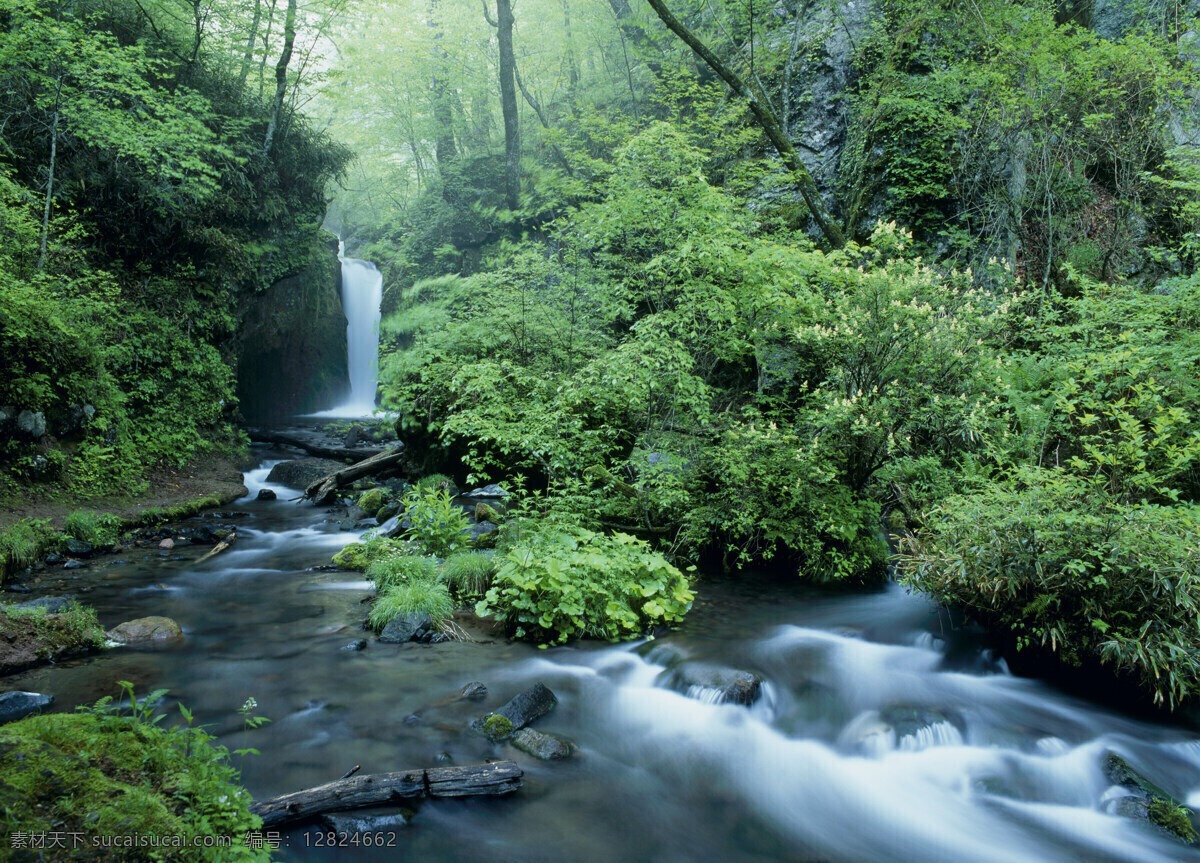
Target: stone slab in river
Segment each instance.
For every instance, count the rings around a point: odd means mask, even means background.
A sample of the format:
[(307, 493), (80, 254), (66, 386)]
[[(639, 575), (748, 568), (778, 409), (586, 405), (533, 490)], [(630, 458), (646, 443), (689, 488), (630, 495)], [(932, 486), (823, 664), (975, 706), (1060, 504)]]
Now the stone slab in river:
[(50, 706), (54, 700), (53, 696), (39, 693), (20, 691), (0, 692), (0, 724), (16, 721), (38, 712)]
[(150, 616), (122, 623), (107, 633), (107, 637), (111, 640), (122, 643), (132, 643), (142, 641), (178, 638), (182, 637), (182, 630), (178, 623), (169, 618), (158, 616)]

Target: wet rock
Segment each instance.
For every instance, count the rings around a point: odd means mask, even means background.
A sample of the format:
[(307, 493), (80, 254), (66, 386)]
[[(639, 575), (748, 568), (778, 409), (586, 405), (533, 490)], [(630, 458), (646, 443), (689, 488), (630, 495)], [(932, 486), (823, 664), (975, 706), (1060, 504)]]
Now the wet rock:
[(441, 751), (435, 754), (434, 759), (435, 763), (444, 764), (448, 764), (453, 763), (453, 758), (449, 752), (445, 751)]
[(1101, 768), (1106, 778), (1115, 786), (1133, 793), (1108, 800), (1106, 808), (1110, 813), (1138, 820), (1147, 820), (1169, 835), (1188, 845), (1193, 844), (1197, 838), (1190, 812), (1177, 800), (1134, 768), (1127, 760), (1113, 752), (1106, 752), (1101, 761)]
[(95, 548), (89, 543), (72, 537), (67, 539), (65, 546), (65, 550), (67, 555), (74, 558), (86, 558), (91, 557), (95, 552)]
[(363, 651), (367, 646), (367, 639), (360, 639), (349, 643), (339, 649), (343, 651)]
[(489, 721), (493, 732), (499, 731), (503, 723), (494, 717), (500, 717), (509, 723), (509, 733), (525, 727), (551, 712), (558, 703), (557, 696), (542, 683), (538, 682), (512, 699), (497, 711), (474, 720), (471, 727), (478, 731), (482, 731), (495, 739), (489, 731)]
[(355, 529), (370, 529), (378, 526), (380, 524), (374, 517), (361, 519), (355, 523)]
[(12, 722), (41, 711), (50, 706), (54, 700), (53, 696), (44, 694), (21, 691), (0, 692), (0, 724)]
[(74, 569), (85, 568), (89, 565), (86, 561), (75, 559), (69, 559), (64, 563), (63, 568), (69, 570)]
[(356, 504), (351, 504), (347, 509), (347, 517), (357, 522), (371, 515), (364, 509)]
[(398, 501), (393, 501), (383, 505), (374, 515), (381, 525), (387, 522), (402, 511), (402, 504)]
[(425, 612), (410, 612), (410, 613), (398, 615), (387, 624), (379, 636), (379, 641), (383, 643), (403, 643), (422, 640), (422, 636), (430, 637), (433, 633), (433, 628), (431, 620)]
[(376, 533), (380, 536), (392, 538), (403, 532), (404, 528), (401, 527), (399, 516), (393, 516), (382, 522)]
[(344, 518), (339, 523), (339, 530), (344, 531), (350, 531), (355, 529), (356, 525), (356, 521), (351, 518)]
[(894, 704), (883, 708), (880, 712), (880, 719), (893, 728), (898, 747), (902, 749), (922, 749), (932, 745), (958, 744), (962, 742), (962, 730), (966, 725), (957, 717), (951, 717), (941, 711), (924, 707)]
[(486, 498), (492, 498), (503, 499), (510, 494), (497, 484), (488, 484), (490, 485), (475, 489), (469, 492), (462, 493), (460, 497), (473, 499)]
[(484, 538), (498, 530), (497, 524), (485, 521), (472, 524), (469, 529), (470, 538), (475, 543), (486, 542)]
[(483, 683), (478, 681), (474, 681), (467, 684), (461, 689), (459, 694), (462, 698), (474, 701), (482, 701), (488, 694), (488, 687)]
[(256, 495), (256, 500), (273, 500), (277, 499), (277, 495), (274, 490), (267, 488), (261, 488)]
[(150, 616), (122, 623), (107, 633), (108, 639), (121, 643), (130, 643), (151, 640), (181, 638), (183, 633), (179, 624), (172, 619), (160, 616)]
[(284, 485), (294, 489), (303, 490), (314, 481), (344, 468), (345, 464), (334, 460), (307, 458), (282, 462), (273, 467), (267, 478), (268, 483)]
[(158, 544), (158, 548), (164, 550), (169, 550), (175, 548), (175, 543), (173, 539), (169, 538), (166, 538), (161, 540)]
[(753, 673), (699, 662), (685, 661), (666, 673), (668, 687), (697, 700), (707, 703), (729, 703), (750, 706), (761, 697), (762, 678)]
[(54, 565), (61, 564), (64, 560), (63, 556), (57, 553), (50, 553), (45, 557), (44, 562), (49, 565)]
[(16, 604), (15, 608), (25, 610), (35, 610), (39, 608), (45, 609), (47, 614), (56, 614), (65, 611), (68, 605), (76, 600), (72, 594), (62, 596), (46, 596)]
[(558, 736), (528, 728), (523, 728), (512, 734), (510, 741), (513, 746), (542, 761), (567, 759), (575, 753), (576, 748), (572, 742)]
[(361, 833), (394, 832), (406, 826), (411, 816), (410, 812), (402, 811), (398, 813), (372, 816), (366, 815), (333, 814), (323, 815), (320, 820), (321, 825), (328, 831), (352, 835)]
[(209, 545), (214, 545), (220, 540), (215, 529), (207, 525), (201, 525), (195, 529), (192, 533), (190, 541), (194, 544)]

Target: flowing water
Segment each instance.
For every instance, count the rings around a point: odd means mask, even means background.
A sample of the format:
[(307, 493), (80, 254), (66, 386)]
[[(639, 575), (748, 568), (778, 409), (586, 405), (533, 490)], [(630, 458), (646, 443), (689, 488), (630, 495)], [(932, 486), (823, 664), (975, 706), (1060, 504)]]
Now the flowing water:
[[(645, 645), (584, 644), (541, 651), (470, 629), (477, 641), (432, 645), (370, 645), (360, 653), (339, 648), (361, 637), (369, 587), (354, 574), (314, 570), (356, 534), (340, 532), (324, 511), (284, 500), (296, 492), (278, 487), (278, 501), (255, 501), (271, 462), (246, 476), (251, 495), (236, 504), (239, 540), (230, 550), (197, 565), (202, 547), (165, 557), (150, 549), (127, 555), (129, 563), (96, 564), (88, 599), (108, 624), (153, 613), (174, 617), (186, 631), (183, 643), (156, 649), (127, 647), (9, 679), (9, 687), (53, 693), (62, 709), (117, 692), (116, 680), (131, 679), (141, 691), (166, 686), (232, 749), (253, 746), (262, 754), (244, 759), (244, 783), (259, 798), (335, 780), (356, 764), (366, 773), (512, 757), (526, 770), (525, 786), (510, 798), (425, 801), (397, 838), (398, 850), (313, 848), (314, 830), (284, 833), (286, 860), (373, 860), (397, 855), (432, 861), (794, 861), (850, 863), (929, 861), (1192, 861), (1200, 856), (1145, 824), (1104, 813), (1114, 794), (1099, 765), (1106, 752), (1118, 752), (1178, 798), (1200, 804), (1200, 740), (1194, 732), (1131, 718), (1063, 695), (1046, 684), (1012, 677), (971, 639), (946, 630), (936, 606), (893, 587), (866, 595), (834, 596), (752, 579), (702, 582), (696, 607), (681, 630)], [(539, 680), (556, 692), (560, 705), (536, 727), (572, 738), (580, 752), (570, 761), (543, 763), (471, 733), (467, 723)], [(762, 698), (751, 708), (718, 702), (711, 691), (669, 685), (671, 667), (686, 659), (757, 672), (766, 680)], [(246, 732), (236, 711), (250, 696), (272, 723)], [(483, 704), (454, 698), (464, 683), (484, 681), (491, 692)]]
[(372, 262), (357, 259), (341, 257), (342, 277), (342, 303), (347, 322), (348, 367), (351, 389), (349, 400), (344, 404), (313, 416), (355, 418), (371, 415), (375, 408), (379, 372), (378, 351), (382, 293), (382, 275)]

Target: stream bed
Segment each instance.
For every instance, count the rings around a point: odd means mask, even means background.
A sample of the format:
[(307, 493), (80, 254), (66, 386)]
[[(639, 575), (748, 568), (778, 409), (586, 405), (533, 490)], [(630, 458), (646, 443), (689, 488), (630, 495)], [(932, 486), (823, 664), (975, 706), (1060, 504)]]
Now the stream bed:
[[(243, 762), (243, 782), (257, 799), (329, 782), (359, 764), (363, 773), (511, 758), (525, 769), (525, 786), (508, 798), (425, 801), (397, 836), (397, 849), (313, 847), (316, 828), (283, 833), (282, 860), (372, 860), (401, 854), (428, 861), (613, 861), (667, 863), (704, 860), (860, 863), (926, 861), (1200, 861), (1200, 851), (1185, 847), (1148, 824), (1108, 814), (1117, 795), (1100, 766), (1107, 752), (1116, 752), (1180, 800), (1200, 806), (1200, 734), (1141, 720), (1063, 694), (1045, 683), (1013, 677), (975, 641), (947, 630), (936, 606), (893, 585), (873, 593), (832, 596), (778, 581), (702, 581), (696, 607), (681, 630), (647, 644), (582, 644), (542, 651), (466, 626), (474, 640), (431, 645), (381, 645), (361, 629), (371, 588), (355, 573), (315, 570), (359, 533), (341, 531), (325, 510), (288, 501), (299, 493), (276, 485), (279, 500), (256, 501), (272, 461), (245, 476), (250, 495), (224, 509), (239, 511), (237, 544), (199, 565), (200, 547), (164, 557), (149, 548), (94, 564), (86, 597), (106, 626), (145, 615), (167, 615), (183, 625), (184, 641), (158, 648), (128, 647), (10, 677), (4, 687), (53, 694), (60, 710), (118, 693), (117, 680), (133, 680), (139, 694), (164, 686), (231, 749), (256, 748)], [(556, 693), (560, 705), (535, 727), (572, 739), (579, 752), (568, 761), (544, 763), (470, 732), (467, 724), (539, 680)], [(753, 707), (716, 703), (702, 691), (675, 691), (670, 670), (684, 660), (755, 672), (766, 682)], [(249, 697), (270, 723), (247, 731), (237, 711)], [(490, 693), (483, 703), (455, 698), (467, 682), (484, 681)], [(364, 651), (341, 649), (362, 637), (370, 642)]]

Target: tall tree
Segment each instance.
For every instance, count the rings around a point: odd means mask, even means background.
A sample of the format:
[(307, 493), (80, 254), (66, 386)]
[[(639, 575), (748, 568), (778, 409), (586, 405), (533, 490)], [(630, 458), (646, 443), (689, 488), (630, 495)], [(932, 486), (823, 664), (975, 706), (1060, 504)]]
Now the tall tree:
[(497, 21), (491, 18), (487, 4), (487, 0), (483, 0), (485, 18), (498, 32), (499, 54), (499, 73), (503, 119), (505, 132), (505, 204), (511, 211), (519, 208), (520, 176), (520, 155), (519, 122), (515, 78), (515, 59), (512, 40), (512, 33), (514, 21), (510, 0), (497, 0)]
[(298, 0), (288, 0), (288, 4), (284, 27), (284, 47), (276, 66), (276, 91), (262, 151), (269, 155), (278, 125), (287, 86), (287, 70), (292, 55), (295, 38), (295, 20)]
[(437, 125), (436, 147), (435, 151), (438, 167), (443, 167), (456, 159), (458, 154), (455, 143), (452, 106), (447, 87), (446, 53), (442, 45), (443, 33), (439, 0), (430, 0), (428, 7), (428, 25), (432, 30), (432, 46), (431, 50), (433, 70), (431, 84), (434, 118)]
[(736, 93), (743, 98), (794, 178), (801, 195), (823, 235), (834, 249), (845, 246), (844, 234), (827, 209), (813, 180), (764, 95), (755, 94), (738, 75), (673, 15), (662, 0), (647, 0), (658, 16), (668, 28), (678, 36)]

